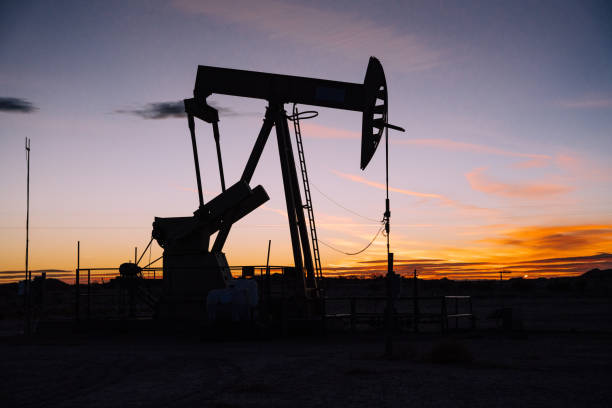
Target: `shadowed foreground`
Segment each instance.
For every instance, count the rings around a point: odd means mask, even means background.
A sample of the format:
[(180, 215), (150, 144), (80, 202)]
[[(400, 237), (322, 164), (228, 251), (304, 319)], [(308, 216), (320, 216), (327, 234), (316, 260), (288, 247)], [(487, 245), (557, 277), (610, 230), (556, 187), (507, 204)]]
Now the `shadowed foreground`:
[(62, 338), (40, 338), (27, 344), (18, 338), (3, 338), (0, 350), (2, 365), (0, 384), (2, 406), (57, 406), (61, 407), (152, 406), (268, 407), (273, 406), (413, 406), (426, 407), (449, 406), (607, 406), (612, 400), (612, 392), (606, 379), (611, 362), (610, 334), (562, 333), (540, 333), (513, 339), (499, 333), (477, 332), (456, 337), (427, 334), (409, 335), (396, 339), (396, 358), (389, 360), (381, 358), (383, 346), (379, 335), (367, 335), (293, 339), (281, 341), (207, 343), (185, 335), (176, 337), (136, 335), (108, 336), (79, 335)]

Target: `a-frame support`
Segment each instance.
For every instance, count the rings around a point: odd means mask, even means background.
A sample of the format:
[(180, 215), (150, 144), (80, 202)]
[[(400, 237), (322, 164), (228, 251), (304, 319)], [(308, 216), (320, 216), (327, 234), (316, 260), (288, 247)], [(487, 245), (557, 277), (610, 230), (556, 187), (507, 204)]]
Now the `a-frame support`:
[[(306, 288), (316, 288), (316, 283), (313, 260), (300, 190), (291, 140), (286, 114), (283, 104), (270, 102), (261, 129), (243, 173), (241, 180), (249, 183), (254, 173), (272, 128), (276, 128), (281, 170), (283, 181), (294, 262), (296, 271), (302, 278), (300, 285), (306, 294)], [(224, 245), (232, 225), (228, 224), (220, 230), (212, 247), (212, 252), (220, 252)]]

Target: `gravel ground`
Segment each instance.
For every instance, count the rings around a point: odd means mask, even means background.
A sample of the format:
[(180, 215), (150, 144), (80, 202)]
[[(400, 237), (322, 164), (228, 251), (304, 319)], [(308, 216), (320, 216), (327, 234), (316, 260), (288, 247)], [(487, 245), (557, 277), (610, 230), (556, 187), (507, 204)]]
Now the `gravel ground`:
[(341, 335), (261, 341), (205, 342), (188, 335), (179, 336), (135, 334), (113, 335), (75, 335), (40, 337), (25, 341), (20, 337), (0, 338), (0, 406), (47, 407), (137, 407), (199, 406), (206, 407), (332, 407), (341, 406), (396, 407), (405, 406), (436, 407), (611, 406), (612, 389), (607, 378), (612, 363), (611, 334), (570, 332), (560, 333), (532, 333), (512, 337), (493, 330), (443, 336), (438, 334), (403, 335), (395, 338), (394, 357), (389, 359), (383, 357), (383, 340), (380, 334)]

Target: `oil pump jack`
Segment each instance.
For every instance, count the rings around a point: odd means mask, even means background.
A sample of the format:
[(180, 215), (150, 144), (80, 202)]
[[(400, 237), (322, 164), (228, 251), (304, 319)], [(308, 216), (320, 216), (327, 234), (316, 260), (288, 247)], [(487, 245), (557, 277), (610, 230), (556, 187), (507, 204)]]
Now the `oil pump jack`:
[[(213, 289), (226, 287), (232, 279), (223, 248), (233, 224), (270, 199), (262, 186), (250, 187), (251, 180), (273, 127), (276, 131), (294, 263), (292, 286), (293, 298), (303, 306), (296, 308), (298, 314), (310, 315), (308, 303), (320, 297), (310, 246), (288, 123), (288, 116), (284, 108), (285, 103), (302, 104), (362, 112), (361, 169), (365, 169), (377, 149), (385, 128), (400, 129), (387, 123), (388, 101), (386, 80), (382, 66), (376, 58), (371, 56), (363, 84), (206, 66), (198, 66), (193, 98), (183, 100), (192, 144), (199, 201), (199, 207), (191, 217), (155, 218), (153, 225), (153, 237), (163, 249), (163, 296), (160, 304), (161, 314), (176, 318), (200, 315), (208, 292)], [(261, 99), (268, 102), (262, 125), (240, 180), (226, 189), (221, 155), (218, 111), (207, 103), (207, 98), (214, 94), (219, 94)], [(195, 117), (211, 124), (215, 141), (222, 193), (204, 204), (195, 131)], [(216, 233), (216, 238), (210, 247), (211, 236)]]

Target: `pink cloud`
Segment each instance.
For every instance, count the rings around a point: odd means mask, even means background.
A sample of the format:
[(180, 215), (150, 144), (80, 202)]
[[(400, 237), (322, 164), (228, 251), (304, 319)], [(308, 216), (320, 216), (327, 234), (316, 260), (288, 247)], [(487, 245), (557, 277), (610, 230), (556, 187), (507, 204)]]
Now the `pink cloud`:
[(285, 218), (287, 217), (287, 213), (285, 210), (274, 208), (264, 205), (263, 205), (260, 207), (264, 210), (276, 213), (284, 217)]
[(595, 159), (585, 157), (573, 152), (568, 153), (561, 153), (556, 156), (555, 162), (558, 167), (566, 172), (572, 177), (580, 180), (581, 183), (590, 182), (609, 182), (612, 178), (612, 166), (606, 162), (605, 164)]
[(431, 147), (456, 151), (464, 151), (478, 153), (504, 156), (509, 157), (514, 157), (528, 159), (517, 164), (517, 167), (527, 168), (530, 167), (540, 167), (544, 166), (551, 160), (551, 156), (547, 155), (530, 153), (522, 153), (505, 150), (494, 147), (484, 145), (462, 142), (446, 139), (420, 138), (422, 139), (413, 139), (394, 141), (394, 143), (412, 145)]
[[(339, 171), (332, 171), (337, 175), (343, 178), (356, 182), (371, 186), (380, 189), (385, 190), (386, 188), (385, 184), (371, 181), (366, 179), (361, 176), (338, 172)], [(427, 198), (446, 199), (442, 195), (430, 193), (423, 193), (389, 186), (389, 190), (395, 192), (402, 194), (423, 198)]]
[(473, 190), (490, 194), (513, 198), (526, 198), (535, 199), (542, 198), (569, 192), (572, 188), (564, 185), (548, 183), (506, 183), (494, 180), (484, 174), (486, 167), (477, 168), (465, 175)]
[(574, 156), (573, 154), (562, 153), (557, 155), (556, 159), (556, 163), (560, 168), (571, 171), (575, 171), (581, 168), (582, 166), (581, 162), (578, 157)]
[[(390, 143), (399, 144), (423, 146), (458, 151), (463, 151), (527, 159), (516, 164), (515, 166), (521, 168), (542, 167), (547, 165), (553, 159), (549, 155), (530, 153), (522, 153), (505, 150), (494, 147), (483, 145), (456, 141), (447, 139), (420, 138), (422, 139), (414, 139), (400, 140), (392, 139)], [(331, 127), (310, 122), (306, 122), (301, 125), (305, 136), (310, 138), (331, 139), (360, 139), (361, 136), (359, 132), (352, 131)]]
[(416, 36), (399, 30), (391, 25), (386, 25), (348, 10), (338, 11), (317, 8), (306, 2), (292, 4), (276, 0), (260, 0), (255, 3), (248, 0), (209, 2), (193, 0), (175, 0), (174, 5), (182, 11), (195, 14), (201, 14), (223, 21), (252, 28), (271, 35), (272, 39), (290, 40), (309, 47), (357, 59), (366, 58), (375, 50), (377, 55), (384, 57), (385, 62), (398, 71), (408, 72), (432, 68), (440, 64), (442, 53), (426, 45)]
[[(463, 151), (512, 157), (527, 159), (516, 164), (515, 167), (523, 168), (544, 167), (552, 160), (551, 156), (542, 154), (513, 152), (489, 146), (477, 144), (456, 141), (448, 139), (435, 139), (421, 138), (423, 139), (392, 140), (391, 143), (398, 144), (413, 145), (430, 147), (458, 151)], [(306, 122), (301, 125), (305, 136), (310, 138), (331, 139), (358, 139), (361, 137), (360, 133), (353, 131), (331, 127), (310, 122)]]
[[(472, 212), (476, 211), (483, 214), (490, 214), (492, 210), (468, 204), (464, 204), (440, 194), (419, 192), (390, 186), (389, 191), (420, 198), (424, 201), (428, 199), (435, 199), (439, 200), (441, 204)], [(332, 170), (334, 174), (338, 175), (338, 176), (352, 181), (370, 186), (384, 191), (387, 188), (384, 184), (368, 180), (360, 176), (351, 174), (344, 173)]]

